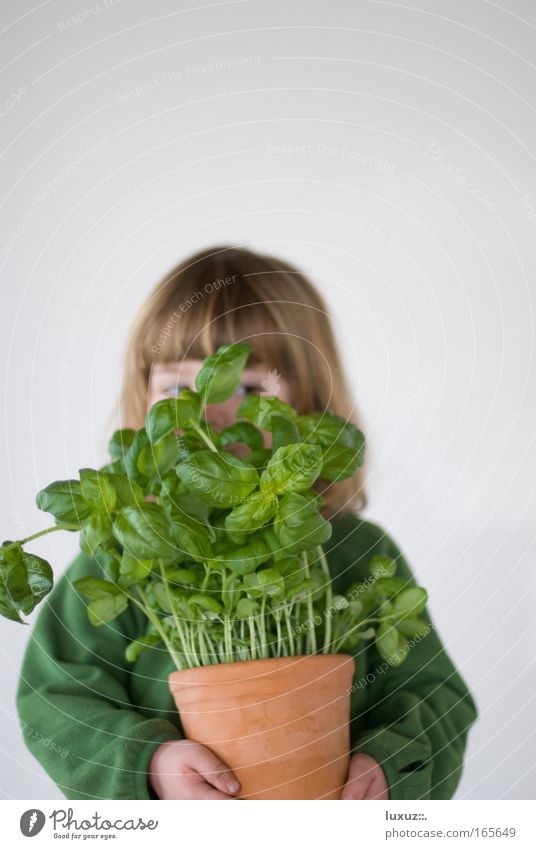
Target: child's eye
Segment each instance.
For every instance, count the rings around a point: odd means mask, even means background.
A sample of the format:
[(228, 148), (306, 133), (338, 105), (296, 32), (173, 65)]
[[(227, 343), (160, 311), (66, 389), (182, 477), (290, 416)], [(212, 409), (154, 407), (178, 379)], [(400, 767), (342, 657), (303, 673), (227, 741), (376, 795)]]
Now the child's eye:
[(177, 384), (179, 385), (175, 385), (164, 388), (164, 392), (168, 394), (177, 395), (181, 392), (183, 388), (187, 388), (187, 386), (183, 384)]
[(254, 394), (258, 393), (259, 389), (259, 385), (240, 384), (237, 391), (241, 394)]

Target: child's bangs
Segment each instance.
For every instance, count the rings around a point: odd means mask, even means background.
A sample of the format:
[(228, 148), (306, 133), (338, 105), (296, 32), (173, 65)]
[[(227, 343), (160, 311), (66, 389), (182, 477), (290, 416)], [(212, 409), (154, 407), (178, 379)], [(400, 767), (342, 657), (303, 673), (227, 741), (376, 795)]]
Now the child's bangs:
[(244, 278), (206, 292), (202, 288), (190, 293), (177, 303), (176, 293), (167, 299), (153, 315), (146, 315), (143, 326), (143, 337), (142, 354), (144, 370), (147, 374), (156, 362), (181, 362), (184, 358), (201, 360), (217, 351), (220, 346), (239, 341), (251, 344), (253, 348), (247, 363), (248, 367), (261, 363), (281, 371), (290, 358), (295, 342), (289, 327), (297, 325), (292, 320), (292, 304), (266, 301), (267, 284), (262, 290), (259, 279), (253, 287)]

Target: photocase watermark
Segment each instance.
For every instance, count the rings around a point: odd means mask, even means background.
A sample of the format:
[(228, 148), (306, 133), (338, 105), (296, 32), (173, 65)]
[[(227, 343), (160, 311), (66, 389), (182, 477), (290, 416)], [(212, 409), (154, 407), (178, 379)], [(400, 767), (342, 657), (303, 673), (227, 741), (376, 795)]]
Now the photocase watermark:
[(210, 294), (234, 282), (237, 275), (235, 274), (224, 278), (218, 278), (213, 281), (205, 283), (202, 289), (196, 291), (187, 299), (180, 304), (167, 321), (151, 349), (155, 353), (160, 353), (173, 328), (177, 322), (188, 310), (202, 299), (205, 295)]
[[(374, 683), (378, 677), (384, 674), (392, 668), (388, 660), (384, 660), (375, 667), (373, 671), (369, 671), (366, 675), (362, 676), (357, 680), (352, 683), (351, 687), (346, 690), (349, 695)], [(400, 652), (406, 654), (423, 640), (435, 627), (432, 623), (427, 623), (420, 632), (413, 637), (407, 640), (406, 644), (401, 648), (397, 654), (398, 661)]]
[(16, 505), (12, 503), (9, 508), (9, 512), (11, 519), (11, 523), (15, 528), (20, 539), (26, 536), (26, 528), (23, 522), (21, 513)]
[(338, 225), (349, 226), (359, 230), (369, 237), (381, 242), (390, 250), (402, 258), (423, 285), (428, 297), (438, 305), (439, 299), (428, 276), (413, 256), (401, 246), (397, 239), (371, 222), (362, 218), (346, 215), (342, 213), (322, 208), (319, 213), (322, 218)]
[[(83, 831), (90, 831), (102, 832), (148, 830), (153, 831), (158, 827), (158, 820), (145, 820), (141, 817), (125, 819), (120, 818), (116, 819), (103, 818), (97, 811), (88, 818), (76, 819), (72, 808), (66, 809), (55, 809), (49, 817), (52, 821), (54, 832), (61, 828), (69, 833), (61, 836), (80, 837), (72, 832)], [(115, 837), (115, 834), (101, 834), (100, 837)], [(81, 835), (85, 837), (89, 835)]]
[(525, 496), (522, 501), (520, 507), (516, 512), (509, 523), (508, 528), (507, 528), (509, 532), (513, 532), (521, 526), (524, 517), (528, 511), (530, 506), (536, 499), (536, 486), (534, 486)]
[(154, 91), (164, 89), (170, 85), (210, 73), (244, 69), (262, 63), (261, 55), (251, 56), (233, 57), (197, 65), (189, 65), (181, 69), (165, 71), (128, 89), (115, 93), (115, 102), (120, 103), (127, 102)]
[[(298, 636), (321, 624), (335, 615), (340, 611), (346, 609), (349, 603), (357, 599), (378, 580), (383, 577), (388, 577), (390, 573), (381, 565), (375, 568), (375, 574), (364, 578), (363, 581), (344, 594), (336, 597), (331, 605), (325, 608), (324, 615), (314, 614), (313, 617), (303, 622), (293, 625), (290, 632), (292, 636)], [(287, 603), (274, 606), (276, 612), (285, 610)]]
[(401, 432), (404, 428), (407, 422), (411, 421), (410, 410), (417, 403), (422, 403), (426, 396), (429, 386), (428, 382), (422, 381), (417, 381), (412, 388), (409, 394), (405, 398), (400, 411), (397, 416), (387, 439), (379, 461), (380, 468), (384, 466), (387, 460), (392, 453)]
[(65, 31), (84, 23), (98, 15), (106, 11), (119, 6), (123, 4), (124, 0), (101, 0), (89, 7), (87, 7), (68, 18), (57, 21), (57, 26), (59, 31)]
[(521, 416), (521, 411), (515, 410), (510, 417), (504, 430), (500, 441), (489, 463), (483, 476), (475, 487), (471, 496), (466, 503), (465, 507), (470, 508), (474, 505), (486, 490), (488, 484), (492, 477), (494, 472), (511, 441), (513, 432), (517, 423)]
[(73, 314), (67, 337), (62, 351), (60, 368), (59, 373), (59, 433), (66, 433), (68, 430), (68, 422), (70, 410), (69, 399), (68, 378), (70, 371), (70, 363), (74, 346), (76, 339), (76, 333), (81, 323), (82, 312), (77, 308)]
[(9, 114), (28, 93), (28, 89), (26, 84), (21, 84), (17, 90), (7, 95), (2, 104), (0, 104), (0, 117), (4, 117)]
[(367, 166), (379, 171), (395, 174), (396, 164), (386, 159), (344, 146), (340, 148), (319, 143), (312, 144), (266, 143), (264, 152), (268, 155), (291, 156), (315, 155), (335, 159), (343, 159), (357, 166)]
[(29, 225), (57, 189), (82, 165), (99, 153), (110, 141), (105, 137), (103, 137), (86, 149), (74, 159), (69, 162), (60, 172), (48, 181), (44, 189), (32, 200), (30, 205), (25, 212), (21, 221), (13, 234), (4, 247), (7, 252), (12, 252), (18, 243), (23, 237)]
[(29, 809), (22, 814), (20, 818), (20, 829), (22, 834), (27, 837), (32, 837), (40, 833), (45, 824), (46, 820), (45, 814), (40, 809)]
[(3, 700), (0, 700), (0, 713), (2, 717), (18, 724), (21, 730), (28, 740), (35, 740), (38, 744), (42, 745), (58, 754), (64, 759), (68, 757), (69, 751), (62, 746), (58, 744), (52, 739), (31, 726), (24, 720), (13, 710), (6, 705)]
[(437, 166), (442, 171), (458, 185), (490, 211), (494, 211), (498, 208), (498, 204), (490, 200), (487, 194), (486, 194), (467, 179), (460, 166), (453, 166), (447, 159), (448, 150), (433, 142), (425, 145), (425, 156), (428, 156)]
[(20, 818), (20, 830), (25, 837), (32, 837), (38, 834), (44, 827), (48, 818), (52, 826), (54, 838), (85, 841), (89, 839), (114, 839), (121, 835), (116, 832), (153, 831), (159, 826), (159, 821), (154, 819), (145, 819), (140, 816), (128, 818), (116, 818), (112, 816), (103, 817), (98, 811), (88, 816), (83, 815), (80, 819), (75, 817), (74, 809), (70, 807), (66, 809), (54, 809), (48, 817), (40, 809), (30, 808), (23, 813)]
[(528, 194), (524, 193), (520, 198), (521, 204), (526, 214), (527, 218), (534, 227), (536, 227), (536, 208), (532, 200)]

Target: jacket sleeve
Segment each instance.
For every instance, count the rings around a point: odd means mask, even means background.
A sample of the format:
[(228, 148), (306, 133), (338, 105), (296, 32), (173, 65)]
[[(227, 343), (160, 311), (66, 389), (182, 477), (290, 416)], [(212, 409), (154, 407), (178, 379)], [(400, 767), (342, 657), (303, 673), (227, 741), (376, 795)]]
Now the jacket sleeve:
[(85, 603), (71, 583), (78, 578), (90, 574), (103, 576), (98, 563), (81, 553), (58, 581), (39, 612), (26, 649), (17, 692), (17, 704), (24, 740), (28, 748), (68, 799), (158, 799), (146, 777), (151, 754), (160, 743), (181, 737), (179, 730), (170, 720), (143, 716), (130, 701), (129, 690), (130, 669), (124, 655), (125, 646), (138, 635), (130, 608), (110, 623), (96, 627), (89, 622)]
[[(388, 667), (372, 644), (367, 650), (367, 671), (365, 677), (352, 686), (362, 688), (365, 694), (365, 710), (352, 718), (351, 731), (352, 753), (364, 752), (380, 763), (386, 775), (391, 800), (428, 799), (451, 799), (460, 781), (468, 732), (478, 715), (477, 707), (469, 690), (444, 648), (426, 607), (419, 617), (427, 623), (426, 636), (409, 639), (409, 650), (403, 663), (398, 667)], [(397, 545), (388, 535), (383, 534), (378, 553), (386, 554), (397, 562), (397, 575), (406, 579), (408, 588), (417, 585), (409, 566)]]

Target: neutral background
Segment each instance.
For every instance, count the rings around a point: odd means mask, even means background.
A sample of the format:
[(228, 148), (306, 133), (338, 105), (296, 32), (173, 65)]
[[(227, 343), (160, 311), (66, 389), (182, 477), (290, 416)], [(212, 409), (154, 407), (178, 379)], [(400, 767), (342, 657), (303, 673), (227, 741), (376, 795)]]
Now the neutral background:
[[(482, 715), (472, 731), (458, 799), (534, 798), (536, 785), (535, 691), (535, 538), (536, 534), (534, 321), (536, 213), (536, 10), (530, 0), (424, 0), (401, 3), (380, 0), (181, 2), (76, 2), (3, 0), (1, 14), (1, 245), (1, 539), (17, 539), (51, 524), (33, 503), (36, 490), (85, 466), (102, 464), (130, 321), (163, 272), (195, 249), (231, 240), (290, 260), (310, 274), (327, 299), (368, 441), (369, 507), (365, 515), (393, 535), (431, 597), (430, 608), (449, 652), (472, 689)], [(30, 628), (2, 621), (0, 731), (4, 762), (3, 798), (63, 798), (23, 745), (14, 707), (15, 686)], [(61, 572), (77, 552), (77, 538), (56, 534), (32, 546)]]

